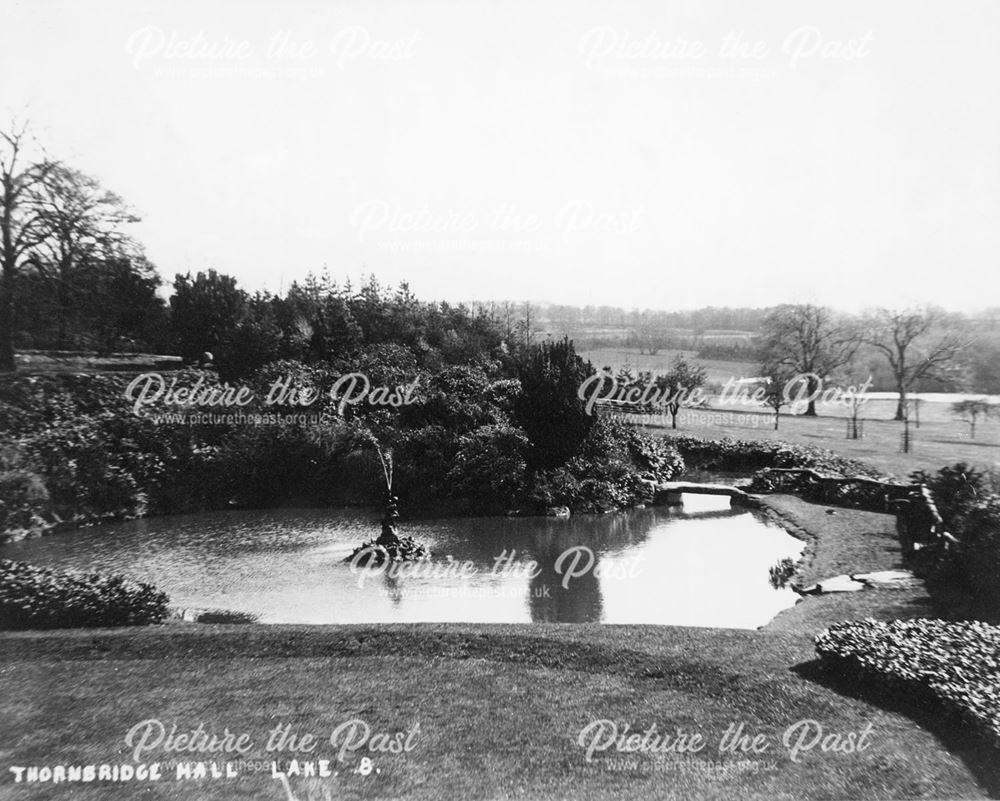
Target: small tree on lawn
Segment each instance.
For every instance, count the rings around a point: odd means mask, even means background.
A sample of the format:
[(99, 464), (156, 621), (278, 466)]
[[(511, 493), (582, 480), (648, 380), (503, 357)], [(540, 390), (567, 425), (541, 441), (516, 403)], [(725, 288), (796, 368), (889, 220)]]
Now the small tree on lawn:
[(670, 371), (665, 375), (656, 378), (656, 387), (664, 391), (666, 399), (665, 405), (671, 416), (671, 429), (677, 429), (677, 417), (681, 408), (687, 405), (692, 392), (704, 385), (707, 379), (707, 372), (704, 366), (687, 360), (683, 355), (678, 355), (674, 360)]
[(981, 418), (986, 419), (997, 414), (997, 408), (984, 398), (968, 399), (952, 404), (952, 412), (970, 426), (970, 438), (975, 439), (977, 421)]
[(851, 386), (845, 393), (843, 400), (848, 412), (850, 424), (850, 439), (859, 439), (859, 428), (858, 424), (861, 410), (868, 399), (867, 393)]
[(774, 411), (774, 430), (779, 430), (780, 410), (791, 404), (787, 387), (789, 382), (793, 380), (796, 375), (794, 371), (775, 365), (764, 378), (766, 382), (762, 403)]

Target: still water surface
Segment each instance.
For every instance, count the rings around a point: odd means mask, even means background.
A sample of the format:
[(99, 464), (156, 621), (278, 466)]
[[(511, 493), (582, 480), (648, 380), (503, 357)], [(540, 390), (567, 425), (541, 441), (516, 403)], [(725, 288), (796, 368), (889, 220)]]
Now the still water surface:
[(356, 544), (377, 535), (377, 510), (288, 510), (221, 512), (149, 519), (82, 530), (0, 546), (0, 557), (53, 567), (125, 573), (154, 584), (169, 593), (173, 605), (188, 608), (222, 608), (255, 613), (265, 623), (453, 622), (596, 622), (756, 628), (796, 601), (793, 591), (771, 587), (768, 569), (782, 558), (798, 559), (804, 544), (749, 511), (730, 509), (726, 498), (686, 495), (683, 510), (657, 508), (612, 515), (553, 518), (493, 518), (404, 521), (399, 532), (427, 543), (432, 553), (431, 564), (405, 565), (405, 575), (357, 571), (343, 561)]

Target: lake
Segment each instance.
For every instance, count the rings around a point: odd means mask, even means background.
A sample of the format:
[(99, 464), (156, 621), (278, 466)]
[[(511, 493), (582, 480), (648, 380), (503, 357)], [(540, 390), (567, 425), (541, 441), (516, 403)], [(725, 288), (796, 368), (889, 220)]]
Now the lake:
[(356, 545), (377, 535), (378, 510), (301, 510), (232, 511), (147, 519), (72, 531), (0, 546), (0, 557), (56, 568), (125, 573), (156, 585), (170, 595), (172, 605), (184, 608), (219, 608), (255, 613), (263, 623), (476, 622), (590, 622), (757, 628), (798, 599), (791, 589), (771, 587), (768, 568), (783, 559), (798, 559), (804, 544), (749, 510), (730, 509), (727, 498), (685, 495), (685, 506), (570, 518), (474, 518), (402, 521), (399, 532), (424, 542), (432, 552), (431, 562), (397, 565), (399, 571), (355, 569), (344, 561)]

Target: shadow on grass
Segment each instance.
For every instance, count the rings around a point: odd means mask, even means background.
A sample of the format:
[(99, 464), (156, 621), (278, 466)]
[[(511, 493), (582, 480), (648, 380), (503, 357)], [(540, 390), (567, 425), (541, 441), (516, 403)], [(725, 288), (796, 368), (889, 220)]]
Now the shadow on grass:
[(191, 626), (178, 624), (170, 627), (138, 627), (126, 630), (65, 630), (50, 637), (38, 632), (27, 633), (13, 632), (0, 649), (0, 661), (132, 660), (283, 658), (392, 657), (435, 659), (480, 659), (538, 667), (622, 676), (638, 680), (663, 680), (679, 690), (729, 685), (736, 676), (698, 660), (672, 655), (657, 656), (640, 650), (569, 640), (501, 633), (390, 629), (360, 625), (327, 630), (318, 627), (312, 630), (263, 626)]
[(790, 670), (805, 679), (844, 696), (865, 702), (881, 709), (903, 715), (934, 735), (948, 751), (959, 757), (992, 798), (1000, 798), (1000, 751), (976, 733), (956, 715), (947, 711), (930, 693), (909, 689), (890, 690), (883, 686), (874, 686), (849, 673), (831, 666), (818, 659), (793, 666)]

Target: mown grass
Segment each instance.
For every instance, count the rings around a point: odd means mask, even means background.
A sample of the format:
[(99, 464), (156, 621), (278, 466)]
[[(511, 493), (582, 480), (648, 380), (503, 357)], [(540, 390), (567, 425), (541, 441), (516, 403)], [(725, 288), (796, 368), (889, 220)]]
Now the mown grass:
[[(842, 403), (820, 403), (817, 417), (792, 416), (787, 408), (782, 410), (778, 431), (773, 431), (773, 411), (759, 404), (737, 402), (722, 403), (710, 390), (710, 406), (705, 409), (682, 410), (678, 420), (682, 432), (708, 438), (773, 439), (828, 448), (849, 457), (865, 460), (887, 473), (903, 478), (916, 469), (935, 471), (943, 465), (963, 461), (984, 470), (1000, 470), (1000, 421), (980, 419), (974, 439), (968, 424), (954, 415), (950, 403), (922, 401), (911, 413), (911, 453), (902, 453), (903, 423), (894, 420), (895, 401), (872, 398), (861, 408), (863, 439), (847, 439), (847, 407)], [(635, 371), (668, 372), (675, 356), (680, 353), (704, 366), (711, 386), (721, 386), (731, 379), (753, 377), (759, 373), (759, 365), (749, 362), (698, 359), (693, 351), (664, 350), (655, 355), (641, 354), (634, 348), (603, 348), (582, 352), (599, 369), (607, 365), (614, 371), (626, 366)]]
[(846, 436), (846, 420), (838, 416), (805, 417), (782, 414), (777, 431), (773, 430), (773, 416), (745, 409), (684, 410), (679, 417), (679, 429), (675, 431), (661, 426), (649, 429), (666, 434), (688, 434), (709, 439), (723, 438), (776, 440), (825, 448), (847, 457), (865, 461), (886, 474), (904, 478), (917, 469), (935, 472), (944, 465), (962, 461), (982, 470), (1000, 470), (1000, 426), (994, 423), (979, 428), (976, 439), (969, 439), (967, 428), (957, 421), (923, 422), (920, 429), (911, 427), (911, 452), (903, 453), (901, 447), (902, 423), (886, 419), (869, 419), (864, 422), (864, 438), (849, 440)]
[[(21, 643), (21, 658), (3, 662), (4, 684), (14, 701), (6, 719), (19, 740), (3, 744), (6, 765), (125, 759), (124, 734), (136, 723), (151, 716), (184, 729), (198, 725), (250, 733), (257, 746), (247, 757), (264, 760), (263, 737), (278, 722), (323, 738), (343, 721), (361, 716), (374, 730), (399, 731), (421, 723), (415, 749), (404, 756), (374, 756), (379, 773), (364, 777), (351, 772), (359, 763), (355, 755), (327, 782), (335, 797), (480, 798), (626, 798), (638, 796), (692, 798), (823, 798), (984, 797), (960, 759), (941, 753), (935, 738), (902, 717), (841, 696), (788, 670), (809, 656), (809, 644), (790, 634), (645, 627), (539, 626), (528, 632), (513, 626), (325, 627), (321, 629), (253, 627), (243, 631), (192, 628), (165, 636), (163, 632), (76, 634)], [(760, 772), (716, 777), (655, 771), (654, 762), (639, 754), (635, 768), (620, 770), (602, 753), (589, 765), (575, 741), (582, 726), (602, 717), (641, 729), (701, 731), (713, 746), (731, 722), (742, 721), (750, 732), (766, 734), (775, 744), (770, 754), (755, 758)], [(784, 728), (803, 718), (817, 719), (830, 732), (857, 732), (870, 722), (875, 732), (869, 752), (852, 755), (809, 753), (794, 764), (779, 743)], [(266, 774), (251, 774), (230, 782), (161, 782), (144, 795), (154, 798), (281, 798), (280, 785)], [(73, 787), (73, 798), (135, 798), (134, 784)], [(11, 798), (66, 798), (66, 787), (15, 789), (5, 780)], [(334, 748), (319, 746), (318, 755), (333, 756)]]
[(623, 368), (638, 372), (665, 373), (669, 371), (675, 358), (680, 355), (705, 367), (709, 384), (723, 384), (731, 378), (753, 377), (759, 370), (759, 364), (732, 360), (699, 359), (695, 350), (663, 349), (654, 354), (640, 354), (636, 348), (612, 347), (582, 350), (580, 353), (583, 359), (589, 360), (596, 369), (610, 368), (614, 373)]
[[(5, 690), (0, 755), (3, 765), (128, 761), (125, 732), (152, 716), (183, 731), (203, 723), (207, 730), (247, 732), (255, 744), (247, 759), (290, 758), (263, 750), (266, 733), (281, 722), (320, 738), (316, 759), (337, 755), (325, 738), (341, 722), (361, 717), (376, 731), (397, 732), (421, 724), (415, 747), (408, 754), (372, 755), (377, 773), (358, 775), (359, 754), (351, 754), (333, 778), (289, 780), (297, 798), (537, 799), (674, 798), (874, 799), (987, 797), (992, 775), (960, 733), (915, 710), (881, 707), (879, 699), (851, 694), (818, 669), (811, 639), (830, 622), (855, 617), (895, 617), (929, 613), (929, 600), (919, 588), (806, 599), (760, 631), (641, 626), (564, 625), (214, 626), (177, 624), (147, 629), (5, 634), (0, 637), (0, 669)], [(829, 517), (825, 508), (790, 498), (772, 498), (768, 506), (813, 539), (808, 576), (839, 568), (872, 569), (899, 566), (889, 516), (843, 510)], [(281, 784), (268, 773), (245, 773), (235, 780), (16, 787), (8, 772), (0, 781), (4, 798), (108, 799), (144, 797), (170, 799), (287, 798)], [(581, 728), (601, 718), (642, 731), (655, 723), (660, 733), (701, 732), (709, 746), (683, 766), (638, 754), (597, 753), (590, 764), (577, 741)], [(780, 738), (788, 726), (807, 718), (842, 736), (872, 724), (871, 747), (855, 754), (807, 752), (795, 763)], [(747, 733), (764, 734), (772, 745), (763, 755), (719, 755), (715, 748), (729, 724), (743, 722)], [(706, 773), (706, 764), (728, 763), (730, 774)]]

